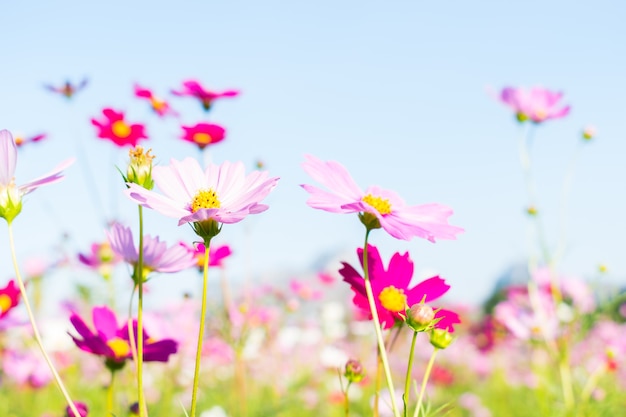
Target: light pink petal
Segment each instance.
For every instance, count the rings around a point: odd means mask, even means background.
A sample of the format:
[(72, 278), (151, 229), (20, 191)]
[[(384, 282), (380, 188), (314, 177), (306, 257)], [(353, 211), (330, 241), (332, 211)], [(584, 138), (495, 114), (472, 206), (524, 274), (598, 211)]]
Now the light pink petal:
[(112, 249), (115, 253), (122, 257), (126, 262), (133, 263), (137, 262), (138, 258), (138, 253), (134, 243), (132, 232), (130, 228), (122, 226), (121, 224), (115, 223), (110, 229), (106, 231), (106, 234)]
[(361, 200), (363, 193), (362, 191), (352, 178), (347, 170), (340, 164), (334, 161), (322, 161), (311, 155), (305, 155), (306, 160), (302, 165), (303, 169), (316, 181), (328, 188), (328, 190), (344, 200), (344, 204)]
[[(313, 208), (335, 213), (355, 213), (361, 210), (354, 208), (352, 202), (347, 200), (344, 198), (333, 193), (322, 190), (312, 185), (303, 184), (300, 186), (312, 195), (307, 199), (306, 204)], [(361, 208), (361, 205), (357, 206)]]
[(130, 199), (145, 207), (153, 209), (169, 217), (180, 218), (190, 213), (186, 208), (187, 203), (180, 202), (146, 189), (134, 183), (128, 183), (129, 188), (125, 192)]
[(19, 187), (23, 194), (27, 194), (31, 192), (40, 186), (54, 183), (60, 181), (63, 177), (63, 170), (72, 165), (75, 160), (74, 158), (70, 158), (59, 165), (52, 170), (52, 171), (45, 175), (20, 186)]
[(14, 140), (11, 134), (8, 130), (0, 130), (0, 185), (9, 185), (13, 179), (15, 171), (17, 159), (17, 148)]

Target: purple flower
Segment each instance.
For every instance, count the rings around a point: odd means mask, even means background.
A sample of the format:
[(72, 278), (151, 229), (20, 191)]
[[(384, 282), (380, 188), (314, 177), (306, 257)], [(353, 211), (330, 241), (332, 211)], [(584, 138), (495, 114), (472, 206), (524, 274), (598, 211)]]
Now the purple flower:
[(551, 119), (555, 119), (564, 117), (570, 112), (570, 106), (561, 107), (558, 103), (562, 96), (562, 92), (555, 92), (539, 87), (535, 87), (530, 89), (506, 87), (501, 92), (500, 97), (500, 101), (514, 110), (518, 121), (522, 122), (529, 120), (538, 123)]

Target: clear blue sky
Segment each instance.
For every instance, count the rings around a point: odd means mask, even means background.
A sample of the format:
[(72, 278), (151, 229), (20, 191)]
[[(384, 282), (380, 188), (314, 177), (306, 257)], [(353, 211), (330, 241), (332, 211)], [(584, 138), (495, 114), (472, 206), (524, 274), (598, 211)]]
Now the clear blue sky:
[[(566, 119), (549, 122), (537, 130), (532, 152), (539, 195), (550, 242), (558, 236), (559, 202), (565, 171), (580, 142), (580, 130), (589, 123), (598, 126), (598, 140), (580, 149), (568, 210), (568, 247), (560, 269), (570, 274), (592, 276), (600, 262), (608, 264), (612, 281), (621, 282), (626, 272), (624, 259), (626, 151), (626, 84), (625, 5), (612, 1), (581, 2), (532, 0), (524, 2), (482, 1), (219, 1), (112, 1), (96, 3), (73, 1), (40, 2), (29, 0), (0, 5), (0, 127), (27, 134), (47, 133), (50, 139), (22, 150), (18, 164), (18, 183), (43, 173), (69, 155), (83, 159), (68, 170), (65, 182), (32, 193), (15, 225), (20, 258), (48, 251), (58, 240), (62, 229), (70, 233), (69, 247), (78, 250), (103, 237), (102, 217), (118, 217), (135, 227), (136, 209), (121, 193), (123, 187), (113, 166), (126, 164), (126, 155), (98, 138), (89, 121), (106, 105), (126, 111), (129, 121), (145, 122), (158, 163), (199, 153), (194, 147), (178, 140), (179, 128), (175, 122), (158, 120), (131, 92), (136, 81), (164, 97), (184, 79), (195, 78), (214, 90), (238, 88), (242, 96), (217, 103), (207, 118), (228, 128), (227, 140), (211, 149), (212, 161), (241, 160), (251, 167), (258, 158), (282, 181), (267, 201), (271, 210), (224, 229), (215, 243), (230, 243), (236, 254), (229, 263), (233, 280), (245, 274), (265, 280), (288, 273), (301, 274), (334, 253), (344, 253), (355, 262), (354, 248), (362, 244), (363, 230), (356, 217), (312, 210), (305, 203), (307, 195), (297, 184), (310, 181), (300, 167), (305, 153), (342, 162), (363, 187), (374, 184), (397, 191), (410, 204), (440, 202), (456, 210), (450, 222), (467, 230), (456, 242), (397, 241), (380, 232), (371, 236), (387, 258), (395, 251), (410, 251), (418, 270), (436, 270), (452, 284), (451, 300), (474, 301), (483, 300), (502, 271), (528, 254), (527, 224), (523, 209), (527, 201), (516, 146), (521, 131), (509, 111), (486, 93), (489, 87), (540, 85), (563, 92), (573, 111)], [(147, 230), (170, 241), (195, 238), (189, 227), (177, 227), (175, 220), (147, 213)], [(87, 76), (91, 85), (70, 104), (41, 88), (44, 83), (62, 84), (67, 78), (76, 82)], [(207, 119), (195, 101), (170, 96), (170, 101), (188, 125)], [(6, 239), (0, 239), (1, 272), (11, 277)], [(173, 282), (163, 275), (170, 289), (198, 288), (193, 278)], [(64, 283), (72, 283), (74, 276), (54, 277)]]

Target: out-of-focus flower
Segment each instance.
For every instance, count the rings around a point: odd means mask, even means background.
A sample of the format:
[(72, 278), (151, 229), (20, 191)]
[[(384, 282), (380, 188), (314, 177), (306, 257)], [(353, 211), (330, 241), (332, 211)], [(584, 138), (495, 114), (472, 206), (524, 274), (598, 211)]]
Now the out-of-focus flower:
[(124, 113), (110, 108), (106, 108), (102, 110), (104, 119), (99, 120), (95, 119), (91, 119), (91, 123), (98, 128), (98, 138), (111, 140), (114, 144), (120, 147), (127, 146), (136, 146), (139, 140), (148, 138), (144, 132), (145, 127), (141, 124), (128, 124), (125, 120)]
[(88, 83), (88, 79), (84, 78), (81, 82), (76, 85), (72, 84), (69, 80), (65, 82), (62, 86), (58, 87), (52, 85), (46, 84), (44, 86), (47, 90), (64, 96), (65, 98), (70, 99), (78, 92), (86, 87)]
[(0, 130), (0, 216), (10, 223), (21, 212), (23, 196), (33, 191), (40, 186), (50, 184), (58, 181), (63, 178), (62, 171), (73, 163), (73, 159), (69, 159), (60, 164), (51, 172), (45, 175), (20, 186), (16, 186), (14, 177), (17, 161), (17, 148), (14, 140), (10, 132), (6, 130)]
[(95, 271), (107, 279), (111, 276), (114, 266), (120, 262), (122, 258), (112, 250), (111, 246), (108, 240), (103, 241), (105, 242), (91, 244), (90, 253), (87, 254), (79, 253), (78, 256), (79, 261), (84, 265)]
[(583, 129), (582, 134), (583, 139), (587, 141), (594, 139), (597, 133), (596, 128), (593, 126), (588, 126)]
[(247, 215), (260, 213), (267, 210), (268, 206), (260, 203), (274, 188), (279, 178), (269, 178), (267, 171), (254, 171), (246, 176), (244, 166), (242, 162), (232, 163), (227, 161), (220, 165), (210, 164), (204, 172), (198, 162), (192, 158), (187, 158), (181, 162), (172, 158), (170, 166), (158, 166), (153, 169), (153, 179), (163, 194), (147, 190), (134, 184), (128, 184), (127, 194), (132, 200), (145, 207), (154, 209), (162, 214), (179, 219), (178, 225), (190, 223), (198, 235), (204, 238), (218, 234), (223, 223), (235, 223), (244, 219)]
[[(93, 331), (77, 313), (71, 315), (70, 320), (79, 336), (70, 335), (79, 349), (105, 358), (108, 365), (116, 369), (122, 366), (127, 359), (132, 359), (131, 345), (130, 344), (128, 322), (120, 326), (114, 312), (106, 306), (93, 307), (92, 313)], [(143, 361), (150, 361), (167, 362), (170, 355), (177, 352), (177, 342), (171, 339), (155, 340), (150, 337), (144, 327), (143, 332)], [(134, 337), (137, 338), (137, 324), (135, 319), (133, 325)]]
[(12, 349), (3, 352), (2, 368), (3, 373), (20, 385), (27, 385), (37, 389), (45, 386), (52, 380), (52, 375), (45, 361), (42, 356), (30, 353), (27, 350), (19, 351)]
[(199, 100), (204, 110), (209, 111), (213, 103), (217, 99), (227, 97), (236, 97), (240, 92), (236, 90), (229, 90), (221, 92), (215, 92), (205, 89), (197, 80), (185, 80), (180, 90), (171, 90), (172, 94), (179, 96), (188, 96), (193, 97)]
[(358, 359), (349, 359), (345, 365), (344, 371), (344, 375), (350, 383), (358, 383), (364, 378), (365, 374), (364, 369), (361, 363)]
[(135, 96), (141, 98), (145, 99), (149, 102), (152, 109), (158, 116), (163, 117), (170, 115), (173, 116), (178, 116), (178, 113), (172, 109), (168, 102), (155, 96), (151, 90), (140, 86), (137, 84), (135, 84), (134, 89)]
[[(404, 321), (404, 316), (407, 307), (421, 302), (428, 302), (437, 299), (446, 293), (450, 287), (444, 280), (437, 276), (425, 280), (414, 286), (409, 287), (413, 275), (414, 265), (407, 252), (403, 255), (396, 253), (392, 256), (387, 269), (385, 269), (377, 248), (372, 245), (368, 245), (368, 265), (370, 281), (380, 323), (383, 328), (391, 328), (395, 323)], [(343, 266), (339, 273), (343, 276), (343, 280), (349, 284), (354, 294), (353, 303), (362, 310), (368, 313), (368, 318), (372, 320), (363, 277), (349, 264), (342, 262)], [(460, 319), (456, 313), (439, 308), (435, 315), (435, 319), (439, 319), (434, 328), (447, 329), (452, 332), (456, 323), (460, 323)], [(363, 267), (363, 248), (358, 248), (357, 255)]]
[[(88, 407), (85, 403), (81, 402), (76, 402), (75, 404), (76, 408), (80, 415), (80, 417), (88, 417)], [(65, 416), (68, 417), (75, 417), (74, 413), (69, 406), (66, 407)]]
[(289, 283), (290, 290), (294, 293), (300, 298), (304, 300), (318, 300), (323, 296), (322, 292), (313, 288), (305, 282), (293, 279)]
[[(178, 244), (168, 248), (165, 242), (161, 242), (158, 236), (154, 238), (146, 234), (143, 240), (143, 277), (144, 281), (150, 272), (162, 272), (169, 273), (181, 271), (195, 265), (196, 261), (190, 253)], [(107, 232), (107, 236), (113, 251), (135, 268), (133, 276), (135, 280), (139, 279), (136, 275), (137, 264), (139, 256), (138, 250), (135, 246), (133, 236), (131, 229), (116, 223)]]
[(217, 124), (206, 123), (202, 122), (192, 126), (181, 126), (184, 132), (183, 133), (182, 139), (188, 142), (194, 143), (199, 149), (203, 149), (208, 146), (222, 141), (225, 137), (225, 129)]
[(14, 137), (15, 142), (17, 147), (21, 147), (29, 143), (35, 143), (40, 141), (46, 138), (48, 136), (45, 134), (41, 134), (33, 136), (25, 136), (17, 134)]
[(529, 120), (535, 123), (540, 123), (550, 119), (555, 119), (565, 117), (570, 112), (570, 106), (561, 107), (559, 102), (563, 94), (560, 92), (555, 92), (539, 87), (535, 87), (528, 90), (521, 88), (505, 87), (500, 94), (500, 101), (514, 110), (518, 121), (523, 122)]
[(4, 317), (15, 307), (19, 304), (20, 295), (20, 291), (13, 280), (10, 280), (5, 287), (0, 289), (0, 319)]
[[(219, 246), (211, 245), (209, 249), (209, 266), (214, 267), (224, 267), (224, 260), (232, 254), (232, 252), (228, 244)], [(205, 245), (202, 243), (197, 243), (193, 245), (189, 245), (184, 242), (179, 242), (180, 245), (192, 254), (200, 271), (203, 271), (205, 251)]]
[(307, 201), (308, 205), (314, 208), (336, 213), (358, 213), (361, 220), (368, 229), (383, 228), (392, 236), (399, 239), (408, 240), (416, 236), (434, 242), (436, 238), (445, 239), (456, 239), (456, 235), (464, 229), (449, 225), (447, 219), (453, 212), (449, 207), (439, 204), (428, 204), (413, 206), (408, 206), (395, 192), (372, 186), (367, 188), (364, 193), (354, 181), (346, 169), (338, 163), (333, 161), (324, 162), (308, 154), (302, 166), (311, 177), (326, 187), (329, 191), (310, 185), (300, 185), (311, 195)]

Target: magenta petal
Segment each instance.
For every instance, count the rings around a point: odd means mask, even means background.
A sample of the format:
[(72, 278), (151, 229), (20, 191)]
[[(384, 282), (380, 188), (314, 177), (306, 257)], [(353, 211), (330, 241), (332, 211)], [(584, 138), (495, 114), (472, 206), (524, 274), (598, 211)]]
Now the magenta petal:
[(363, 277), (350, 265), (344, 262), (342, 262), (343, 267), (339, 271), (340, 275), (342, 276), (344, 281), (350, 285), (353, 291), (360, 294), (365, 295), (366, 293), (363, 281)]
[(457, 313), (453, 312), (449, 310), (441, 309), (435, 314), (435, 318), (441, 318), (441, 320), (434, 326), (440, 329), (444, 329), (451, 333), (455, 332), (454, 331), (454, 324), (460, 324), (461, 322), (460, 318)]
[(409, 256), (408, 252), (404, 253), (406, 254), (394, 253), (391, 259), (387, 271), (387, 275), (389, 278), (387, 281), (387, 285), (392, 285), (398, 288), (408, 288), (414, 272), (414, 266)]
[(410, 299), (415, 303), (421, 302), (422, 298), (426, 295), (425, 302), (429, 302), (438, 298), (445, 294), (449, 290), (450, 286), (445, 283), (445, 280), (437, 276), (424, 280), (408, 291), (407, 296)]
[(148, 362), (150, 361), (167, 362), (170, 355), (177, 352), (178, 343), (171, 339), (165, 339), (152, 343), (146, 344), (144, 347), (144, 352), (143, 357), (144, 361)]
[(117, 333), (118, 327), (117, 319), (115, 315), (112, 310), (105, 306), (100, 307), (95, 307), (92, 313), (92, 317), (95, 328), (100, 335), (104, 336), (105, 340), (109, 340), (115, 337)]

